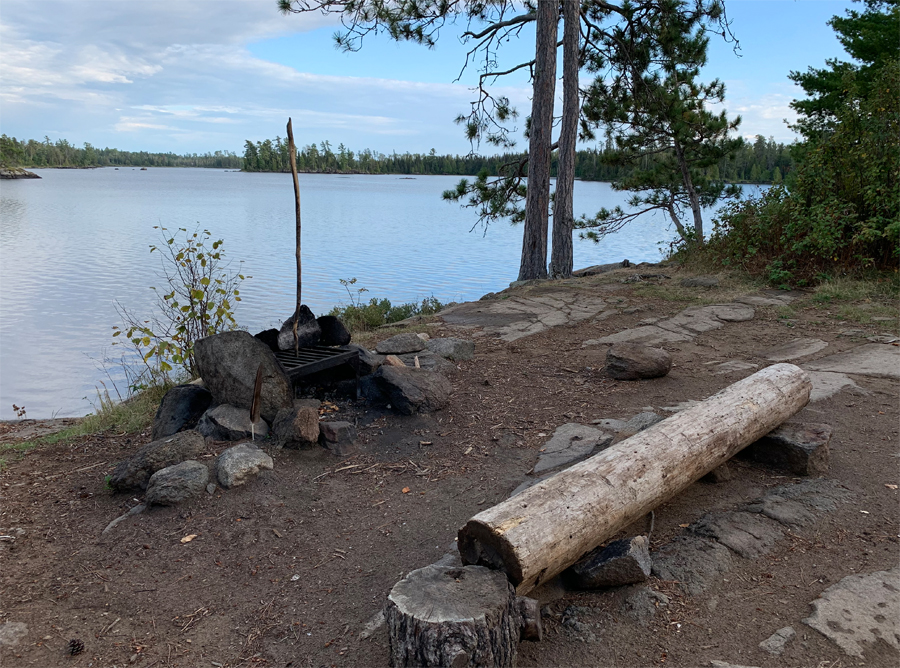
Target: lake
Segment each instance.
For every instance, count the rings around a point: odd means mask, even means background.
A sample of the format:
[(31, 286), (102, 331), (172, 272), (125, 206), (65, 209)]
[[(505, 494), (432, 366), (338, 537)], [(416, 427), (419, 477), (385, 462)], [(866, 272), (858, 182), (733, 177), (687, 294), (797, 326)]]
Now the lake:
[[(5, 180), (0, 191), (0, 419), (14, 418), (12, 404), (26, 407), (28, 418), (83, 415), (90, 411), (102, 381), (115, 381), (124, 394), (122, 374), (103, 359), (120, 357), (120, 347), (110, 347), (113, 326), (121, 323), (114, 306), (118, 302), (137, 314), (150, 314), (155, 302), (150, 286), (159, 286), (159, 255), (149, 253), (149, 245), (160, 242), (157, 226), (207, 229), (224, 241), (223, 251), (250, 278), (243, 284), (236, 318), (252, 332), (276, 326), (294, 310), (295, 279), (293, 191), (289, 174), (244, 173), (205, 169), (103, 169), (91, 170), (34, 170), (43, 180)], [(365, 298), (386, 297), (396, 304), (432, 296), (444, 301), (472, 300), (504, 288), (518, 276), (522, 228), (501, 224), (476, 229), (473, 211), (441, 201), (441, 192), (456, 185), (460, 177), (405, 177), (394, 175), (300, 175), (303, 224), (303, 299), (318, 316), (349, 297), (339, 279), (356, 278)], [(627, 259), (633, 262), (660, 260), (660, 243), (673, 237), (665, 218), (641, 220), (598, 244), (575, 239), (575, 268)], [(628, 195), (614, 192), (607, 183), (577, 182), (575, 192), (575, 215), (623, 203)]]

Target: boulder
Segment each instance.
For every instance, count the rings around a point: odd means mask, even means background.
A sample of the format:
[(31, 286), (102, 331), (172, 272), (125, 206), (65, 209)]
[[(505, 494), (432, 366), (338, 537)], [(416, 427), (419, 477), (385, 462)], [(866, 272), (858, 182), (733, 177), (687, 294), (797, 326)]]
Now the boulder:
[(649, 578), (651, 571), (651, 560), (649, 552), (649, 540), (644, 536), (637, 536), (632, 538), (617, 540), (604, 547), (593, 550), (564, 572), (564, 578), (567, 584), (577, 589), (595, 589), (603, 587), (613, 587), (627, 585), (645, 581)]
[(829, 452), (829, 444), (833, 429), (828, 424), (802, 423), (785, 423), (746, 448), (738, 456), (742, 458), (748, 459), (781, 469), (797, 475), (806, 476), (823, 476), (828, 472), (830, 459)]
[(253, 336), (267, 345), (273, 352), (279, 352), (278, 342), (279, 330), (274, 328), (262, 331)]
[(606, 360), (606, 369), (610, 377), (619, 380), (634, 380), (654, 378), (667, 375), (671, 368), (672, 362), (670, 355), (664, 350), (637, 343), (616, 343), (608, 349)]
[(320, 403), (315, 400), (296, 400), (292, 408), (283, 409), (279, 411), (273, 424), (273, 435), (281, 445), (292, 447), (309, 447), (318, 441), (320, 433), (320, 427), (318, 410)]
[(443, 357), (457, 361), (469, 360), (474, 356), (475, 348), (474, 342), (451, 337), (431, 339), (426, 343), (428, 350)]
[(387, 355), (391, 354), (395, 355), (418, 352), (426, 348), (426, 341), (413, 332), (406, 332), (394, 336), (381, 342), (376, 345), (376, 352)]
[(389, 358), (398, 359), (402, 362), (404, 366), (415, 367), (417, 358), (418, 360), (419, 368), (441, 372), (448, 371), (455, 368), (455, 365), (449, 360), (426, 349), (417, 353), (410, 353), (399, 356), (386, 356)]
[(150, 477), (159, 470), (197, 457), (205, 451), (205, 439), (196, 429), (176, 433), (169, 437), (151, 442), (141, 448), (129, 459), (119, 463), (109, 479), (109, 486), (118, 491), (122, 491), (146, 488)]
[(220, 403), (230, 404), (239, 408), (250, 409), (257, 370), (262, 363), (263, 377), (261, 399), (261, 415), (268, 423), (274, 419), (279, 409), (292, 406), (293, 396), (291, 383), (269, 347), (245, 331), (231, 331), (200, 339), (195, 345), (195, 360), (200, 374), (215, 400)]
[(357, 431), (353, 424), (345, 421), (335, 421), (331, 422), (319, 422), (320, 438), (321, 444), (327, 449), (334, 454), (341, 457), (355, 454), (358, 450), (356, 443)]
[(320, 344), (326, 346), (345, 346), (351, 342), (351, 335), (340, 319), (334, 316), (327, 315), (316, 318), (321, 332)]
[(161, 469), (151, 476), (148, 483), (145, 500), (146, 505), (173, 505), (181, 502), (193, 496), (199, 495), (204, 491), (209, 480), (209, 472), (207, 466), (195, 460), (189, 460), (181, 463)]
[(447, 404), (452, 389), (449, 381), (438, 373), (426, 370), (406, 367), (381, 366), (372, 377), (375, 388), (380, 392), (381, 398), (402, 414), (426, 413), (442, 408)]
[(375, 372), (385, 361), (385, 357), (372, 352), (363, 346), (353, 343), (346, 345), (349, 349), (358, 351), (359, 365), (359, 372), (360, 376), (366, 376)]
[(153, 422), (151, 438), (155, 441), (187, 429), (193, 428), (199, 419), (212, 403), (212, 395), (206, 388), (196, 385), (187, 384), (175, 386), (164, 395)]
[(263, 420), (258, 420), (251, 431), (250, 411), (227, 404), (221, 404), (208, 410), (202, 417), (197, 426), (197, 430), (206, 437), (214, 440), (225, 441), (235, 441), (253, 438), (264, 438), (268, 435), (269, 429), (267, 423)]
[(217, 478), (220, 485), (226, 489), (244, 484), (252, 477), (258, 475), (262, 469), (270, 470), (274, 467), (272, 458), (254, 445), (245, 443), (228, 448), (217, 458), (216, 465)]
[[(305, 304), (300, 306), (297, 332), (300, 348), (318, 345), (321, 338), (321, 330), (315, 316)], [(278, 334), (278, 345), (280, 350), (294, 350), (293, 324), (295, 316), (291, 315), (283, 324)]]

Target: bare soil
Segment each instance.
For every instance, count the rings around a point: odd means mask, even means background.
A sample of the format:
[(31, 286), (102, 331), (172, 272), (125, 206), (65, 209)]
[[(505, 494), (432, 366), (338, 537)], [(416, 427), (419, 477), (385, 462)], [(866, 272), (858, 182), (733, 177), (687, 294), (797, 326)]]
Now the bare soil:
[[(16, 540), (0, 540), (0, 622), (25, 622), (30, 632), (17, 646), (0, 647), (1, 666), (384, 666), (389, 658), (384, 627), (363, 640), (358, 636), (402, 575), (435, 561), (451, 549), (458, 529), (475, 513), (506, 498), (536, 463), (539, 449), (559, 424), (621, 417), (708, 396), (747, 374), (713, 375), (709, 362), (742, 359), (766, 365), (757, 352), (804, 335), (829, 341), (829, 354), (861, 343), (838, 335), (846, 327), (801, 304), (786, 322), (776, 308), (758, 308), (755, 320), (699, 335), (693, 342), (666, 345), (676, 363), (668, 377), (642, 382), (614, 382), (602, 374), (605, 347), (582, 349), (582, 341), (633, 326), (645, 318), (673, 315), (689, 304), (634, 294), (630, 285), (594, 282), (590, 286), (641, 311), (562, 327), (510, 343), (487, 337), (476, 338), (476, 356), (448, 374), (455, 390), (449, 407), (435, 414), (404, 417), (348, 401), (335, 401), (338, 416), (358, 423), (362, 453), (340, 461), (323, 449), (279, 450), (265, 444), (276, 466), (248, 485), (131, 517), (101, 536), (108, 523), (140, 502), (140, 497), (110, 493), (103, 482), (116, 464), (149, 440), (149, 434), (102, 434), (33, 449), (0, 472), (0, 535), (25, 530)], [(847, 656), (822, 635), (801, 623), (820, 592), (849, 574), (888, 569), (898, 565), (898, 490), (898, 415), (897, 383), (886, 379), (855, 378), (863, 390), (846, 391), (807, 407), (795, 419), (832, 424), (831, 473), (854, 497), (814, 527), (789, 532), (770, 555), (744, 561), (703, 595), (688, 598), (675, 583), (651, 580), (648, 585), (672, 598), (644, 625), (624, 614), (620, 592), (545, 592), (544, 641), (519, 645), (519, 666), (699, 666), (715, 659), (753, 666), (896, 666), (900, 658), (886, 643), (870, 646), (863, 660)], [(733, 481), (716, 485), (697, 483), (657, 510), (652, 545), (661, 546), (706, 512), (731, 509), (795, 478), (738, 460)], [(798, 632), (781, 657), (767, 655), (757, 645), (788, 624)], [(563, 622), (575, 612), (592, 633), (577, 632)], [(437, 324), (427, 327), (431, 335), (472, 335)], [(71, 658), (65, 650), (72, 637), (84, 641), (85, 651)], [(210, 460), (231, 444), (210, 443), (205, 457)]]

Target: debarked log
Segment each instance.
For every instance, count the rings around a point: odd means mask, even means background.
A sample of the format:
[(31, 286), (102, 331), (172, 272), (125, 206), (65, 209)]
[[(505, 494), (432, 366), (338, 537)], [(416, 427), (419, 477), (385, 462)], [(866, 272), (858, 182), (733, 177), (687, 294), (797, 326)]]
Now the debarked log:
[(540, 615), (536, 601), (516, 596), (504, 573), (479, 566), (451, 567), (431, 565), (412, 572), (394, 586), (385, 605), (385, 617), (389, 633), (390, 661), (392, 667), (434, 666), (461, 668), (472, 666), (509, 667), (515, 665), (519, 639), (540, 639)]
[(672, 497), (801, 410), (808, 402), (812, 384), (805, 371), (792, 364), (776, 364), (745, 378), (695, 406), (677, 414), (473, 517), (459, 532), (458, 547), (464, 564), (479, 564), (504, 571), (520, 595), (556, 576), (586, 553)]

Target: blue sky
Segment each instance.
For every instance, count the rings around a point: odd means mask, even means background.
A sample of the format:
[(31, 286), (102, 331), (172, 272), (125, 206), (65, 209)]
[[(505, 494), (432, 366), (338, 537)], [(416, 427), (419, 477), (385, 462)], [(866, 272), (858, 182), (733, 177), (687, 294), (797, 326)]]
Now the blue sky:
[[(345, 54), (333, 48), (334, 19), (319, 15), (281, 16), (273, 0), (153, 0), (144, 3), (107, 0), (46, 0), (37, 6), (30, 0), (3, 0), (0, 10), (0, 48), (5, 57), (0, 72), (0, 132), (20, 138), (65, 138), (80, 146), (83, 142), (129, 150), (202, 152), (220, 149), (242, 152), (244, 141), (283, 135), (287, 117), (292, 115), (298, 145), (322, 141), (378, 151), (464, 153), (470, 149), (452, 118), (468, 109), (473, 69), (456, 82), (466, 49), (458, 41), (459, 27), (446, 27), (435, 50), (412, 44), (397, 44), (384, 37), (368, 38), (360, 52)], [(825, 21), (853, 5), (847, 0), (726, 0), (727, 11), (741, 46), (739, 58), (730, 46), (714, 40), (706, 75), (724, 80), (727, 88), (726, 110), (743, 117), (742, 135), (764, 134), (786, 142), (794, 138), (782, 119), (794, 117), (787, 104), (801, 93), (787, 78), (788, 71), (822, 66), (826, 58), (845, 55)], [(525, 115), (531, 89), (523, 76), (513, 76), (497, 86)], [(514, 64), (530, 56), (533, 42), (526, 31), (519, 42), (505, 45), (500, 64)]]

